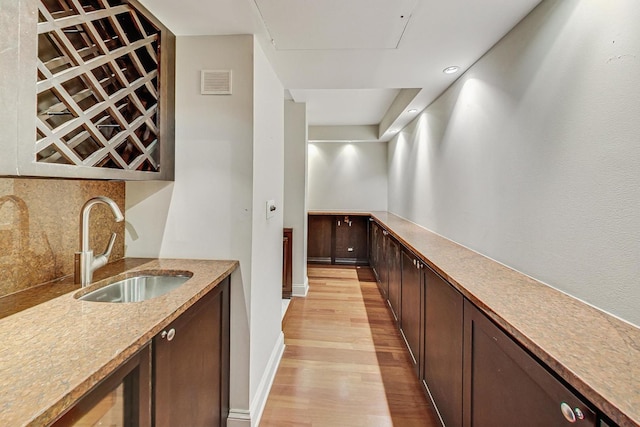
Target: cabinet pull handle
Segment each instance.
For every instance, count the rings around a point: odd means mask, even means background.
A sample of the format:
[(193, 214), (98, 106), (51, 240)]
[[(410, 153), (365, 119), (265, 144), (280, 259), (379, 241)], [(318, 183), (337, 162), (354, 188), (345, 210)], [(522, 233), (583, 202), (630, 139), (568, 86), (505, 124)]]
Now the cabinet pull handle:
[[(577, 421), (576, 414), (569, 404), (565, 403), (566, 402), (561, 402), (560, 407), (562, 413), (566, 420), (570, 423), (574, 423)], [(580, 414), (584, 417), (581, 411), (577, 408), (576, 408)]]
[(338, 221), (337, 224), (339, 226), (341, 226), (341, 221)]
[(166, 339), (168, 340), (166, 341), (171, 341), (174, 339), (175, 335), (176, 332), (174, 328), (172, 328), (168, 331), (166, 331), (166, 330), (161, 333), (161, 338)]

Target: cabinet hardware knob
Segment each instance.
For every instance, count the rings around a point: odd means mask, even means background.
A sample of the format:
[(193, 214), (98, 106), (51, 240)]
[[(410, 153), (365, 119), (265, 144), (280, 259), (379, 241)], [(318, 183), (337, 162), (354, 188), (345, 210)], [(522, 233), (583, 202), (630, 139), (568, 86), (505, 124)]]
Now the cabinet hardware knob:
[(584, 414), (581, 410), (580, 408), (576, 407), (574, 410), (575, 416), (576, 414), (577, 419), (582, 420), (584, 419)]
[(168, 340), (166, 341), (171, 341), (174, 339), (175, 335), (176, 332), (174, 328), (172, 328), (168, 331), (166, 331), (166, 330), (161, 333), (161, 338), (166, 339)]
[(577, 421), (576, 416), (576, 415), (571, 407), (571, 406), (564, 402), (563, 401), (560, 405), (560, 407), (561, 411), (566, 420), (571, 423), (575, 423)]

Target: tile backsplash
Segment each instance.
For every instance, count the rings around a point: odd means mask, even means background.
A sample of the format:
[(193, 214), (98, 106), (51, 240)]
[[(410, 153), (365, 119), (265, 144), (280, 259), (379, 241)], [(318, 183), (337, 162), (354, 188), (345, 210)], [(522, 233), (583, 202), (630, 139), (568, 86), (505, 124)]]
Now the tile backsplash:
[[(79, 228), (81, 208), (89, 198), (101, 195), (114, 199), (124, 214), (125, 208), (125, 183), (112, 181), (12, 178), (0, 178), (0, 297), (20, 291), (74, 273), (74, 254), (79, 250), (80, 232)], [(100, 203), (91, 209), (90, 245), (96, 254), (104, 252), (112, 232), (117, 232), (118, 236), (110, 260), (114, 260), (124, 257), (124, 222), (115, 223), (110, 209)]]

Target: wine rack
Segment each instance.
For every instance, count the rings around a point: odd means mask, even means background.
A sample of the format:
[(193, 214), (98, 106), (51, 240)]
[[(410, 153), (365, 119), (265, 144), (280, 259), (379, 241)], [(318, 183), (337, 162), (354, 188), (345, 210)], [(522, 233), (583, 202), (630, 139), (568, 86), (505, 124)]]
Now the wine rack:
[(149, 172), (160, 172), (161, 116), (162, 101), (161, 80), (161, 28), (130, 2), (122, 0), (38, 0), (37, 58), (35, 157), (36, 163)]

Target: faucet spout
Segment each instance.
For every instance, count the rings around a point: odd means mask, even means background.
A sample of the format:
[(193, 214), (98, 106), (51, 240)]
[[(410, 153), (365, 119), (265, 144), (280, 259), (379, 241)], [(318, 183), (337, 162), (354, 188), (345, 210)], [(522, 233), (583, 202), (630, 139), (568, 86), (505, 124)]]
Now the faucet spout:
[(116, 232), (112, 235), (108, 246), (104, 254), (95, 256), (89, 246), (89, 223), (91, 209), (97, 204), (103, 203), (110, 207), (117, 223), (125, 219), (119, 207), (112, 199), (102, 196), (98, 196), (87, 201), (82, 208), (80, 227), (80, 252), (76, 253), (75, 268), (75, 281), (84, 287), (91, 283), (94, 271), (107, 264), (110, 255), (116, 238)]

